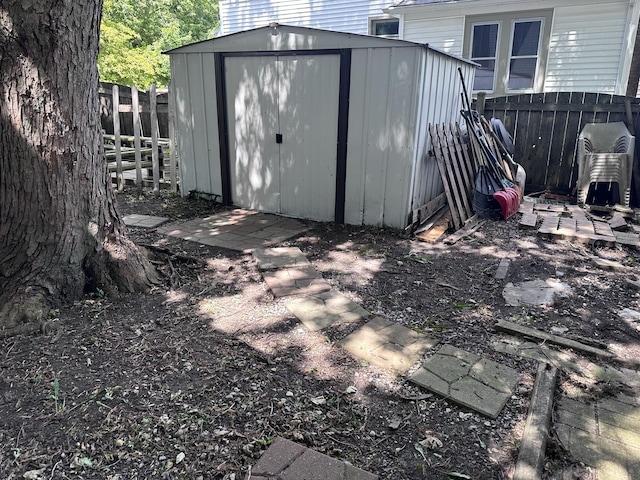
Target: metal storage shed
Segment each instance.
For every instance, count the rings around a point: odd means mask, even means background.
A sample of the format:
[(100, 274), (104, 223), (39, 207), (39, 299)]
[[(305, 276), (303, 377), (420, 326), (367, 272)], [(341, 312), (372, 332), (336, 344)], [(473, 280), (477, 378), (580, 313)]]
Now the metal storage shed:
[(275, 24), (184, 46), (169, 51), (176, 112), (176, 136), (180, 154), (181, 194), (194, 191), (217, 196), (226, 204), (313, 220), (404, 228), (412, 211), (444, 191), (435, 161), (428, 153), (427, 125), (458, 120), (461, 106), (461, 87), (457, 71), (461, 66), (467, 82), (472, 85), (475, 67), (473, 63), (413, 42)]

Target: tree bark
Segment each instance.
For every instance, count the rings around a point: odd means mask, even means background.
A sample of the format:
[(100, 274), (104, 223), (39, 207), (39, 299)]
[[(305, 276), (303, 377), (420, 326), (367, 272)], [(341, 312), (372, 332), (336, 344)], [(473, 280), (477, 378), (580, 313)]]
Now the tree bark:
[(157, 281), (156, 273), (144, 254), (127, 237), (125, 227), (117, 211), (103, 155), (99, 112), (97, 59), (102, 0), (0, 0), (0, 336), (38, 330), (47, 319), (51, 307), (80, 298), (87, 290), (100, 288), (107, 292), (144, 290)]

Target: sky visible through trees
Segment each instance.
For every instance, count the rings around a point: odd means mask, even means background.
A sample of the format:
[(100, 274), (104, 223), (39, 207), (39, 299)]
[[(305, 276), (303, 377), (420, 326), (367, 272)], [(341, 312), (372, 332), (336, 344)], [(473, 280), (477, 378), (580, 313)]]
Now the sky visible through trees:
[(137, 86), (146, 89), (152, 83), (162, 87), (168, 85), (170, 77), (168, 57), (160, 52), (188, 43), (203, 40), (214, 36), (219, 24), (218, 5), (217, 0), (104, 0), (100, 39), (100, 51), (98, 63), (101, 81)]

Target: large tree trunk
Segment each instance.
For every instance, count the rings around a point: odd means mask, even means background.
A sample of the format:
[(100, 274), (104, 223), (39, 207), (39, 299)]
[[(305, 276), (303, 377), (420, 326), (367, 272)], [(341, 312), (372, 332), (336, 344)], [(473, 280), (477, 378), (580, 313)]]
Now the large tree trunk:
[(78, 298), (90, 288), (100, 288), (106, 291), (141, 291), (157, 280), (155, 271), (146, 258), (127, 237), (124, 225), (114, 206), (114, 195), (109, 183), (105, 161), (101, 153), (101, 130), (99, 114), (97, 58), (102, 0), (0, 0), (0, 335), (38, 330), (45, 321), (51, 307)]

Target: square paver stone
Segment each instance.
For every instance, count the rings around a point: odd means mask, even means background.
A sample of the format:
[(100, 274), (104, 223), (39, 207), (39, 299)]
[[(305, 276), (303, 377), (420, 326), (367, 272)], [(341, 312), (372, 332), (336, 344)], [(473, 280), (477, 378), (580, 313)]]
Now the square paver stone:
[(311, 331), (317, 331), (335, 324), (356, 322), (369, 317), (370, 313), (360, 306), (343, 295), (333, 291), (329, 291), (315, 295), (290, 301), (286, 305), (289, 310)]
[(259, 270), (263, 271), (284, 268), (304, 266), (305, 267), (311, 267), (310, 263), (302, 251), (297, 247), (276, 247), (265, 249), (257, 249), (252, 252), (257, 262)]
[(208, 217), (195, 219), (176, 225), (163, 226), (157, 231), (166, 235), (217, 247), (246, 252), (259, 248), (264, 248), (291, 238), (307, 230), (306, 226), (296, 220), (279, 216), (240, 209), (236, 209), (215, 214)]
[(408, 328), (380, 317), (376, 317), (340, 341), (338, 345), (345, 349), (355, 356), (380, 367), (398, 372), (403, 373), (419, 360), (425, 352), (439, 343), (437, 340), (416, 332)]
[(246, 479), (297, 480), (377, 480), (378, 476), (360, 469), (340, 460), (328, 456), (285, 439), (278, 436), (251, 470), (251, 476), (247, 475)]
[(298, 295), (306, 295), (319, 293), (331, 289), (331, 285), (323, 279), (321, 275), (312, 267), (287, 268), (276, 270), (263, 272), (263, 278), (271, 291), (275, 297), (280, 297)]
[(127, 226), (141, 228), (155, 228), (169, 221), (169, 218), (165, 217), (154, 216), (137, 214), (131, 214), (123, 217), (123, 221)]
[(637, 399), (620, 394), (615, 397), (607, 397), (588, 403), (563, 396), (558, 404), (554, 425), (555, 433), (562, 444), (575, 459), (596, 468), (598, 479), (611, 480), (628, 480), (640, 478), (640, 436), (637, 432), (640, 428)]
[(477, 411), (491, 418), (496, 418), (513, 392), (518, 382), (518, 372), (510, 368), (474, 354), (449, 345), (444, 345), (408, 379), (420, 386), (443, 396), (459, 404)]

